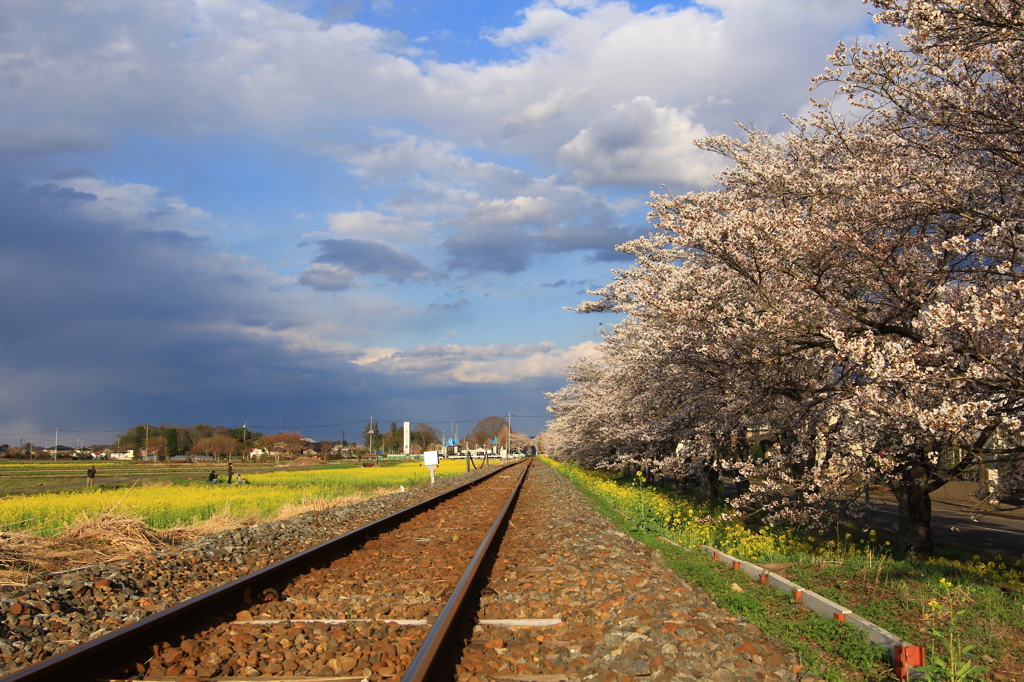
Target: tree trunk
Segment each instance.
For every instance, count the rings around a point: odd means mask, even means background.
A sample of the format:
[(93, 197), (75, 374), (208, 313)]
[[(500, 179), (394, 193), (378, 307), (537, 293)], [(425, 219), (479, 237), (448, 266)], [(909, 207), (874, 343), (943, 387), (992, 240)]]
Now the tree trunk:
[(934, 487), (926, 470), (922, 467), (916, 464), (904, 469), (901, 480), (892, 482), (890, 488), (896, 497), (898, 504), (898, 550), (923, 554), (930, 554), (933, 550), (931, 530), (931, 505), (930, 492)]

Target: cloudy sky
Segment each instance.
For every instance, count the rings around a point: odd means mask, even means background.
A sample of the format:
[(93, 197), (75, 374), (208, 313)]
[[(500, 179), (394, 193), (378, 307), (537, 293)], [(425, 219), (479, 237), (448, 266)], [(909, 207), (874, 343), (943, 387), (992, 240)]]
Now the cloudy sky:
[(544, 425), (545, 392), (561, 386), (564, 363), (593, 348), (601, 318), (564, 311), (610, 279), (610, 269), (626, 265), (613, 246), (647, 230), (645, 201), (661, 184), (674, 193), (709, 187), (725, 163), (694, 148), (692, 139), (735, 130), (737, 120), (777, 132), (806, 105), (809, 79), (822, 70), (837, 41), (873, 40), (878, 30), (860, 0), (713, 0), (667, 4), (597, 0), (145, 0), (3, 0), (0, 20), (0, 442), (52, 442), (56, 428), (62, 444), (103, 442), (138, 423), (249, 425), (265, 432), (298, 428), (315, 437), (355, 437), (369, 416), (384, 422), (472, 423), (490, 414), (513, 414), (513, 428), (535, 435)]

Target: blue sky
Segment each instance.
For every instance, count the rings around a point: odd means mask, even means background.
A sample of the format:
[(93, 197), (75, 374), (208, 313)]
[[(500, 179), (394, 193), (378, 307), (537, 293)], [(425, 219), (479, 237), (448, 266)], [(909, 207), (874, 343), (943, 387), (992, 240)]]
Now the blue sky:
[(613, 246), (647, 230), (645, 201), (661, 184), (674, 193), (711, 187), (724, 162), (693, 147), (694, 138), (735, 131), (736, 120), (777, 131), (806, 106), (808, 84), (839, 40), (875, 40), (877, 30), (859, 0), (732, 0), (671, 4), (570, 0), (467, 2), (415, 0), (148, 0), (144, 3), (5, 0), (0, 16), (0, 351), (0, 442), (49, 441), (58, 427), (69, 441), (100, 442), (139, 423), (251, 425), (265, 431), (297, 427), (321, 439), (356, 433), (367, 418), (444, 424), (512, 413), (515, 428), (533, 435), (544, 427), (544, 392), (559, 388), (565, 363), (593, 349), (601, 319), (565, 311), (625, 265)]

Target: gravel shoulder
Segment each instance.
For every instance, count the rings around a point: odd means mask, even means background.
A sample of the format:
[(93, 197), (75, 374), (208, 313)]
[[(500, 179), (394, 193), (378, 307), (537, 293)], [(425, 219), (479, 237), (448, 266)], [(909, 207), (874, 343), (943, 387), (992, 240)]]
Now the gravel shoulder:
[(752, 624), (717, 607), (703, 591), (696, 589), (664, 565), (660, 555), (617, 529), (608, 519), (594, 511), (581, 493), (562, 475), (538, 462), (532, 469), (495, 562), (491, 579), (481, 598), (481, 619), (560, 619), (562, 623), (551, 628), (477, 627), (459, 671), (459, 682), (512, 679), (514, 675), (561, 675), (568, 680), (688, 682), (699, 680), (719, 682), (786, 682), (800, 680), (802, 668), (796, 655), (780, 643), (765, 636)]

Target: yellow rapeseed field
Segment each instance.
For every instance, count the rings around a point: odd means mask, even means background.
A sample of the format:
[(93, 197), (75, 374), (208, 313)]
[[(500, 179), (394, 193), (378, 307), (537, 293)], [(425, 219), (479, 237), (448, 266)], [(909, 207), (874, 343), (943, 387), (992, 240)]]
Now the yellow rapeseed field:
[[(152, 528), (167, 528), (203, 520), (223, 511), (237, 517), (252, 513), (262, 517), (270, 517), (283, 505), (338, 498), (356, 494), (367, 498), (380, 489), (396, 489), (400, 486), (410, 487), (429, 480), (429, 474), (422, 464), (412, 462), (385, 467), (357, 468), (330, 468), (252, 474), (247, 485), (198, 483), (166, 486), (136, 486), (128, 488), (86, 488), (0, 498), (0, 529), (14, 530), (52, 536), (81, 515), (91, 516), (102, 513), (122, 514), (142, 519)], [(439, 475), (455, 475), (464, 472), (465, 462), (443, 461), (438, 470)]]
[(600, 474), (571, 465), (548, 460), (548, 462), (582, 489), (600, 498), (635, 524), (648, 528), (685, 547), (694, 547), (701, 544), (708, 545), (750, 561), (761, 561), (775, 556), (807, 551), (811, 549), (805, 539), (788, 530), (765, 528), (758, 531), (749, 530), (740, 522), (735, 520), (725, 521), (711, 518), (709, 511), (688, 500), (668, 495), (647, 486), (641, 476), (627, 484), (612, 480)]

